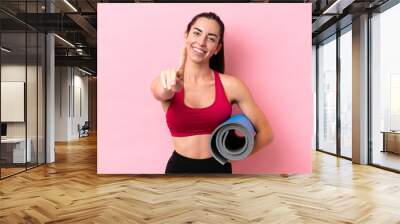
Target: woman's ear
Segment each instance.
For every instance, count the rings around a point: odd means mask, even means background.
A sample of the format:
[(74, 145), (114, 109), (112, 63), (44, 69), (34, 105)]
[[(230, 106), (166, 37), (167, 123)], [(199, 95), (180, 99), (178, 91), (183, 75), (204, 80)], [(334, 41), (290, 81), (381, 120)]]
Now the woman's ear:
[(187, 44), (188, 39), (188, 35), (185, 31), (184, 36), (184, 42), (183, 43), (185, 47)]
[(214, 54), (215, 55), (217, 55), (221, 49), (222, 47), (222, 43), (219, 43), (216, 51)]

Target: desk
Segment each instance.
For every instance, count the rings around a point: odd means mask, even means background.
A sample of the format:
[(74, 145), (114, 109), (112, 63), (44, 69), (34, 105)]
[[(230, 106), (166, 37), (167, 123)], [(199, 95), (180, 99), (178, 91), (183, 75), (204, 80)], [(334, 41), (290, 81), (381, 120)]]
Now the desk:
[[(26, 153), (25, 155), (25, 138), (7, 138), (5, 139), (1, 139), (1, 143), (2, 147), (1, 156), (7, 161), (5, 162), (14, 163), (20, 163), (31, 162), (31, 148), (32, 142), (30, 138), (27, 138), (27, 143), (28, 141)], [(27, 161), (25, 161), (25, 160), (27, 156)]]
[(383, 133), (383, 151), (381, 152), (391, 152), (395, 153), (400, 154), (400, 131), (388, 131), (384, 132), (380, 132)]

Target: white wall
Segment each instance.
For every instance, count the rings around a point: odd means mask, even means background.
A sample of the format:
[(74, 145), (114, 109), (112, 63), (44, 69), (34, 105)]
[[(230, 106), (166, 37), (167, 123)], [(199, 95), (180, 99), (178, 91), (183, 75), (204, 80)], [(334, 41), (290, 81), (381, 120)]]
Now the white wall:
[[(72, 126), (72, 132), (71, 134), (76, 137), (78, 137), (79, 133), (77, 128), (78, 124), (83, 125), (85, 121), (88, 121), (88, 78), (87, 76), (83, 77), (79, 71), (78, 76), (76, 72), (79, 70), (74, 70), (75, 73), (74, 78), (74, 91), (75, 89), (74, 95), (75, 93), (74, 100), (75, 100), (74, 105), (74, 109), (75, 113), (73, 113)], [(81, 111), (78, 110), (80, 109)]]
[[(22, 138), (26, 136), (30, 139), (32, 160), (36, 163), (37, 153), (39, 153), (39, 164), (44, 162), (44, 150), (45, 141), (44, 136), (45, 132), (44, 127), (45, 123), (44, 118), (44, 94), (45, 90), (44, 83), (44, 76), (41, 66), (31, 65), (25, 66), (25, 64), (3, 64), (1, 67), (1, 82), (22, 82), (26, 83), (26, 105), (22, 109), (26, 111), (27, 119), (25, 122), (7, 122), (7, 137), (12, 138)], [(1, 108), (2, 112), (3, 111), (11, 108)]]
[(56, 67), (56, 72), (55, 111), (56, 128), (55, 135), (55, 141), (67, 141), (79, 138), (78, 128), (78, 124), (83, 125), (88, 119), (88, 80), (87, 76), (83, 76), (84, 74), (75, 68), (69, 67)]
[(69, 106), (69, 96), (68, 96), (70, 80), (69, 68), (65, 67), (56, 67), (55, 70), (55, 141), (68, 141), (68, 124), (69, 110), (68, 112)]
[[(10, 64), (6, 65), (2, 65), (1, 68), (1, 81), (15, 81), (26, 82), (25, 78), (26, 74), (26, 69), (25, 64), (23, 65), (13, 64)], [(7, 136), (10, 137), (25, 137), (25, 123), (23, 122), (7, 122)], [(33, 67), (32, 66), (28, 66), (27, 68), (28, 74), (32, 74)], [(6, 108), (1, 108), (1, 110), (6, 110)]]
[[(36, 112), (37, 106), (36, 91), (36, 66), (29, 66), (14, 64), (6, 64), (1, 66), (1, 81), (10, 81), (26, 82), (25, 77), (27, 75), (29, 87), (28, 85), (27, 90), (27, 110), (28, 130), (28, 136), (34, 132), (36, 137), (36, 126), (37, 116)], [(25, 122), (7, 122), (7, 137), (25, 137)], [(41, 69), (39, 66), (39, 73), (41, 73)], [(2, 108), (2, 110), (6, 110), (6, 108)], [(39, 105), (40, 108), (43, 105)]]

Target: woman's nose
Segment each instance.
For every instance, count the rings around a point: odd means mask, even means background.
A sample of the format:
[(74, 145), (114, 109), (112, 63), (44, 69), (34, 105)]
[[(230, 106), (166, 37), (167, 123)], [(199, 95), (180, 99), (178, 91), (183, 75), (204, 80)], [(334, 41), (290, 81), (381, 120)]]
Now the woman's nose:
[(207, 45), (206, 44), (206, 39), (207, 37), (206, 36), (202, 36), (201, 38), (200, 36), (200, 44), (203, 46)]

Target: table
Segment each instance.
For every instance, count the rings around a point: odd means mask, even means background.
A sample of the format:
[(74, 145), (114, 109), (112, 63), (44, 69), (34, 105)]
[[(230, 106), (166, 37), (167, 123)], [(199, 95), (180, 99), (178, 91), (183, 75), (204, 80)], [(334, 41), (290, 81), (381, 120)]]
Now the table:
[(400, 131), (384, 131), (380, 133), (383, 133), (383, 148), (382, 152), (390, 152), (400, 154)]
[(6, 162), (13, 163), (22, 163), (31, 162), (31, 148), (32, 142), (30, 138), (27, 138), (27, 149), (25, 154), (25, 138), (7, 138), (5, 139), (1, 139), (1, 154), (2, 158), (6, 160)]

